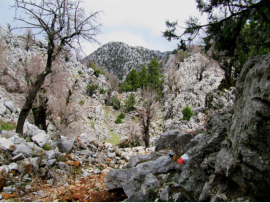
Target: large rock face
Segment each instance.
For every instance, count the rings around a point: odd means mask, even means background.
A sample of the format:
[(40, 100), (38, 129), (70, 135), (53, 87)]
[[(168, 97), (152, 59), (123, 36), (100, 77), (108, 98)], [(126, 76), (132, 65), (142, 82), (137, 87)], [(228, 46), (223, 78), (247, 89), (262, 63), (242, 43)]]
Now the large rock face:
[[(243, 69), (236, 85), (236, 94), (237, 96), (234, 109), (234, 114), (232, 118), (231, 126), (228, 133), (228, 140), (224, 142), (224, 146), (217, 156), (215, 168), (215, 176), (213, 181), (207, 185), (207, 189), (219, 189), (221, 192), (221, 186), (213, 186), (219, 181), (219, 176), (226, 180), (229, 184), (234, 185), (234, 188), (230, 188), (224, 194), (228, 200), (233, 200), (234, 198), (232, 191), (238, 190), (240, 192), (237, 194), (258, 201), (269, 201), (270, 195), (268, 192), (270, 185), (269, 173), (270, 153), (269, 149), (270, 145), (269, 137), (270, 133), (270, 82), (270, 54), (260, 57), (253, 57), (248, 60)], [(211, 199), (206, 197), (201, 199)]]
[[(234, 113), (230, 121), (231, 114), (225, 114), (221, 117), (216, 114), (217, 119), (212, 118), (208, 124), (208, 131), (210, 138), (187, 151), (191, 158), (189, 159), (182, 172), (175, 177), (175, 181), (180, 185), (180, 190), (186, 194), (185, 199), (192, 201), (242, 201), (246, 200), (255, 201), (269, 201), (270, 197), (268, 190), (270, 185), (269, 176), (269, 165), (270, 157), (269, 153), (270, 117), (270, 96), (270, 80), (269, 63), (270, 55), (250, 58), (245, 65), (237, 82), (236, 87), (236, 93), (237, 97), (235, 102)], [(227, 120), (224, 126), (224, 119)], [(210, 146), (212, 142), (214, 145)], [(217, 129), (223, 129), (222, 131)]]

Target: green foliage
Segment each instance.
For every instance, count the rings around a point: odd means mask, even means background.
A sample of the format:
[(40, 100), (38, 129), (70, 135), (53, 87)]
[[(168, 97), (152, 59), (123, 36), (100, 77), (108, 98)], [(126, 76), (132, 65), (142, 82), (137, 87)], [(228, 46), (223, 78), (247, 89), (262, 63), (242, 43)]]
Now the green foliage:
[(112, 100), (113, 108), (117, 110), (121, 108), (120, 100), (118, 99), (117, 98), (116, 96), (112, 98)]
[(140, 80), (139, 75), (134, 68), (127, 76), (126, 79), (121, 87), (121, 90), (124, 91), (136, 91), (136, 89), (140, 87)]
[(142, 88), (146, 88), (148, 83), (147, 74), (147, 70), (144, 64), (142, 68), (142, 69), (139, 73), (140, 85)]
[(46, 152), (47, 151), (51, 150), (51, 148), (48, 144), (44, 144), (43, 148)]
[(125, 101), (125, 105), (128, 111), (133, 109), (136, 102), (135, 98), (135, 94), (133, 93), (131, 93), (128, 99)]
[(119, 144), (121, 137), (120, 135), (115, 134), (111, 132), (110, 133), (111, 139), (109, 140), (104, 140), (104, 142), (110, 143), (114, 145), (115, 145)]
[(123, 119), (125, 118), (125, 114), (122, 112), (121, 112), (118, 117), (118, 118)]
[(152, 59), (148, 65), (148, 76), (147, 74), (148, 81), (148, 85), (152, 86), (156, 91), (159, 96), (161, 96), (162, 92), (162, 85), (163, 81), (162, 76), (160, 73), (160, 65), (156, 57), (153, 60)]
[(121, 118), (118, 117), (115, 121), (116, 124), (122, 123), (122, 122)]
[(188, 120), (188, 122), (193, 115), (193, 113), (190, 107), (188, 105), (185, 107), (184, 108), (182, 111), (183, 117), (184, 115), (183, 120)]
[(88, 67), (93, 69), (94, 71), (94, 75), (98, 76), (97, 77), (101, 74), (105, 75), (105, 73), (102, 67), (100, 67), (96, 66), (93, 60), (91, 60), (88, 65)]
[(80, 100), (79, 103), (81, 105), (82, 105), (86, 102), (84, 100)]
[(174, 49), (172, 52), (172, 54), (177, 54), (178, 53), (177, 49)]
[(98, 84), (94, 85), (96, 84), (90, 84), (92, 85), (87, 85), (86, 89), (87, 87), (87, 92), (91, 97), (92, 95), (97, 88), (98, 88)]
[(78, 74), (81, 75), (83, 73), (80, 71), (78, 71)]
[(88, 67), (94, 69), (95, 71), (96, 67), (96, 66), (93, 60), (92, 60), (88, 63)]
[(7, 130), (7, 131), (15, 129), (15, 125), (14, 125), (10, 123), (5, 122), (0, 120), (0, 131), (3, 130)]
[(96, 167), (100, 170), (103, 170), (103, 167), (100, 165)]
[(102, 94), (104, 94), (106, 91), (104, 89), (100, 89), (99, 93)]
[[(162, 34), (169, 42), (172, 39), (180, 40), (181, 45), (178, 46), (184, 49), (185, 45), (184, 39), (188, 39), (189, 44), (195, 38), (201, 29), (203, 29), (206, 35), (203, 39), (204, 47), (204, 51), (209, 54), (209, 56), (218, 61), (220, 66), (224, 70), (225, 76), (225, 87), (228, 88), (234, 85), (235, 81), (234, 81), (239, 75), (242, 69), (243, 65), (250, 56), (266, 54), (270, 52), (270, 20), (270, 13), (269, 0), (261, 0), (257, 1), (253, 0), (248, 1), (238, 0), (226, 1), (228, 0), (208, 1), (197, 0), (197, 7), (203, 15), (205, 12), (208, 16), (208, 24), (201, 26), (199, 23), (199, 18), (191, 17), (187, 22), (187, 29), (183, 32), (184, 34), (180, 36), (176, 35), (177, 22), (166, 22), (167, 30)], [(227, 11), (229, 7), (230, 12)], [(220, 12), (214, 12), (218, 10)]]
[(58, 162), (64, 162), (68, 160), (68, 157), (64, 156), (59, 156), (57, 159)]
[(123, 80), (123, 74), (119, 75), (118, 79), (121, 80)]

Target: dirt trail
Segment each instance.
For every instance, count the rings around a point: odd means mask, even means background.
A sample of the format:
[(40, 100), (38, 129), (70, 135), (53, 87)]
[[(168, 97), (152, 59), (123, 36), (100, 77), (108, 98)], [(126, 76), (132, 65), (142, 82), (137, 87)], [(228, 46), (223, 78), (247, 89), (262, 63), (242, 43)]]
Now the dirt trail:
[(9, 198), (3, 201), (15, 201), (38, 202), (78, 202), (76, 201), (83, 202), (115, 202), (122, 201), (127, 198), (123, 191), (118, 190), (118, 191), (111, 192), (107, 191), (104, 185), (105, 180), (107, 175), (92, 175), (86, 179), (85, 177), (79, 181), (78, 180), (66, 186), (54, 186), (42, 183), (27, 194), (21, 197)]

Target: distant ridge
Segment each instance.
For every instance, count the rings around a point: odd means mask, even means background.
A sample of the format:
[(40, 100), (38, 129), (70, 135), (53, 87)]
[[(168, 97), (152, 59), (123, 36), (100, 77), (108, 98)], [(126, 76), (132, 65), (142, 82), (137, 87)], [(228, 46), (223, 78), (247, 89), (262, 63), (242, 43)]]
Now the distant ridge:
[(102, 66), (106, 68), (110, 72), (118, 76), (122, 75), (125, 76), (133, 69), (140, 70), (143, 65), (147, 65), (155, 56), (160, 61), (171, 52), (163, 52), (151, 50), (140, 46), (136, 47), (130, 46), (122, 42), (109, 42), (101, 47), (91, 54), (83, 59), (83, 63), (87, 63), (93, 60), (96, 65)]

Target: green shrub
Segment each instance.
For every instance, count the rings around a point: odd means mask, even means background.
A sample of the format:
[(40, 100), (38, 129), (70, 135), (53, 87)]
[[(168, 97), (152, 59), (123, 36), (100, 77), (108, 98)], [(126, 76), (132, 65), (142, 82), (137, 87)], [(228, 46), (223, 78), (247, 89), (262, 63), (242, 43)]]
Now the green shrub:
[(100, 89), (99, 93), (102, 94), (104, 94), (106, 91), (104, 89)]
[(13, 125), (13, 124), (2, 121), (0, 121), (0, 131), (3, 130), (7, 130), (7, 131), (15, 129), (15, 125)]
[(113, 108), (117, 110), (120, 109), (121, 105), (120, 106), (120, 101), (121, 100), (117, 99), (117, 97), (113, 97), (112, 100)]
[(78, 71), (78, 74), (81, 75), (83, 73), (80, 71)]
[(48, 144), (44, 144), (43, 148), (46, 152), (47, 151), (51, 150), (50, 146)]
[(135, 109), (134, 108), (134, 106), (136, 102), (135, 98), (135, 94), (133, 93), (131, 93), (129, 98), (125, 101), (125, 105), (128, 111)]
[(87, 87), (87, 92), (91, 97), (94, 92), (98, 87), (97, 83), (96, 85), (94, 84), (90, 84), (92, 85), (87, 85), (86, 89)]
[(116, 124), (122, 123), (122, 122), (121, 118), (118, 117), (115, 121)]
[(123, 119), (125, 118), (125, 114), (122, 112), (121, 112), (118, 117), (118, 118)]
[(183, 117), (184, 115), (183, 120), (188, 120), (188, 122), (193, 115), (193, 113), (190, 107), (187, 105), (182, 111)]
[(80, 100), (79, 103), (80, 105), (84, 105), (82, 104), (86, 103), (82, 100)]

